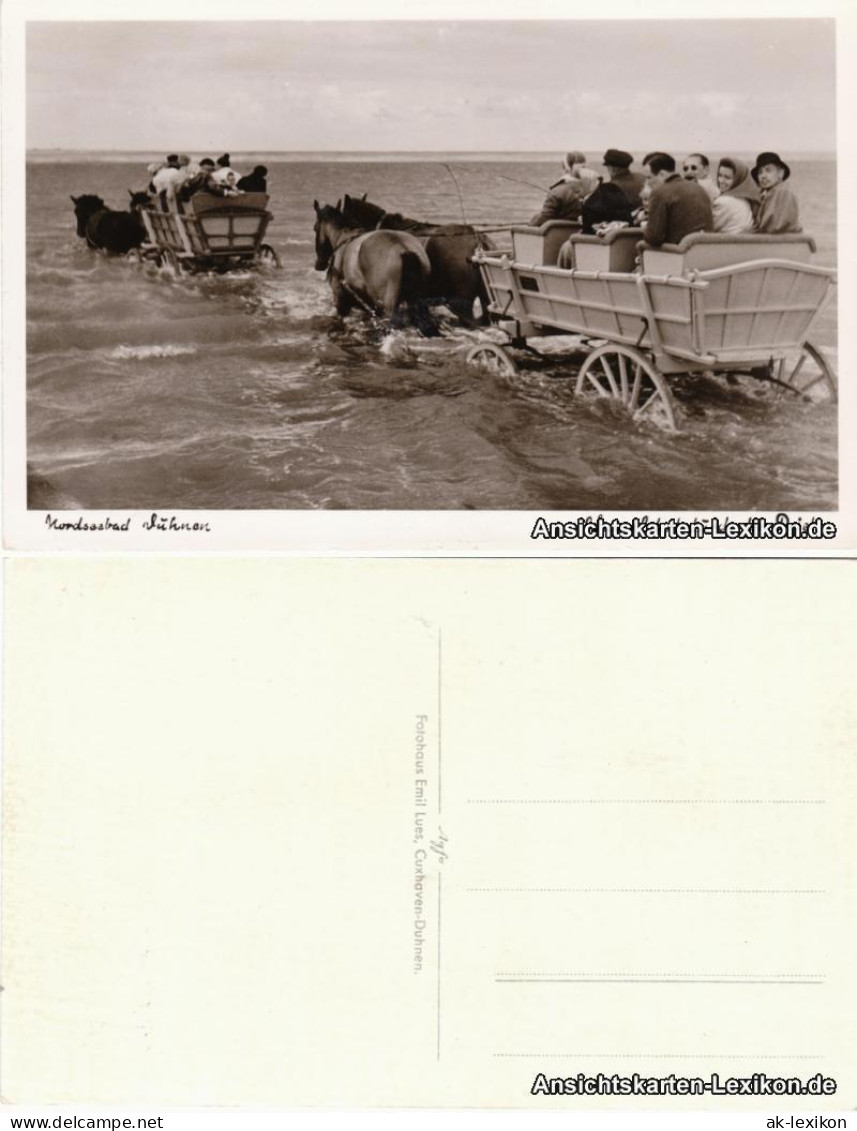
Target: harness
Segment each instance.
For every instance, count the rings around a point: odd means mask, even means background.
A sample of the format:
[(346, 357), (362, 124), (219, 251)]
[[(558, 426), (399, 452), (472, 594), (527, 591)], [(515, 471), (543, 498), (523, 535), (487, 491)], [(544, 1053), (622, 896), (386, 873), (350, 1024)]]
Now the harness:
[(105, 207), (93, 213), (86, 222), (84, 237), (88, 247), (93, 250), (101, 250), (100, 246), (92, 241), (89, 234), (89, 228), (95, 219), (101, 216), (102, 214), (111, 211)]
[(344, 251), (348, 245), (360, 236), (365, 235), (364, 231), (359, 230), (344, 240), (335, 247), (328, 266), (326, 277), (328, 284), (334, 278), (345, 292), (366, 312), (375, 319), (377, 312), (348, 284), (341, 269), (341, 263), (344, 256)]

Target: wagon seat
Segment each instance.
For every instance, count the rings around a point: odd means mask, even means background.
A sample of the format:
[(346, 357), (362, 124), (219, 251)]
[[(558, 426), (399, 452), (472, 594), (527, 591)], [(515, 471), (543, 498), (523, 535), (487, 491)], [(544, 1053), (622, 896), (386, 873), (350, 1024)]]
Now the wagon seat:
[(560, 249), (570, 235), (580, 232), (581, 226), (579, 221), (563, 220), (549, 220), (539, 226), (527, 225), (511, 226), (514, 260), (527, 266), (556, 266)]
[(634, 271), (637, 248), (642, 236), (642, 229), (637, 227), (627, 227), (614, 230), (603, 236), (576, 234), (570, 236), (559, 257), (560, 266), (587, 272), (612, 272), (629, 273)]
[(817, 246), (810, 235), (798, 234), (765, 235), (749, 233), (741, 235), (697, 232), (687, 236), (678, 244), (665, 244), (657, 249), (641, 243), (643, 272), (648, 275), (678, 275), (693, 271), (705, 271), (761, 259), (778, 259), (809, 264)]

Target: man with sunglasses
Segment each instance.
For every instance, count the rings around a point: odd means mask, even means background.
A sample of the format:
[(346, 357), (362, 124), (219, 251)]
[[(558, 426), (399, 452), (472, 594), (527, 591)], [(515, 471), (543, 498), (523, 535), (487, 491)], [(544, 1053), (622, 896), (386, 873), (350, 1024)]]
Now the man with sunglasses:
[(682, 175), (685, 180), (694, 181), (705, 190), (712, 202), (719, 196), (719, 190), (710, 174), (710, 163), (706, 155), (699, 153), (688, 154), (682, 163)]

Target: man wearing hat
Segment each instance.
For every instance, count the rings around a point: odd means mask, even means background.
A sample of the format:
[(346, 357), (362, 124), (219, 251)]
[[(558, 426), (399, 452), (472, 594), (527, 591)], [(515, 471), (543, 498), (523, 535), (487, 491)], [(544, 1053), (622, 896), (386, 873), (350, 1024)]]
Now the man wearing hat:
[(801, 231), (797, 198), (784, 183), (790, 176), (790, 167), (775, 152), (764, 152), (759, 155), (751, 172), (752, 177), (761, 190), (760, 199), (756, 217), (756, 225), (758, 232), (766, 234), (777, 234)]
[(624, 193), (633, 211), (641, 206), (641, 192), (646, 182), (644, 174), (631, 172), (630, 167), (633, 161), (632, 154), (616, 149), (610, 148), (604, 153), (603, 164), (608, 172), (610, 180)]

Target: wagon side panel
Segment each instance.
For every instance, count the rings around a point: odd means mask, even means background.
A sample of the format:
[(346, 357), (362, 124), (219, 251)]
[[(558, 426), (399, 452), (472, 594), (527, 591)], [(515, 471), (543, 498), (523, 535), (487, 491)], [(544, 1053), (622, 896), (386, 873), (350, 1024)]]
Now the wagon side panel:
[(540, 271), (514, 267), (515, 294), (525, 319), (534, 325), (547, 326), (568, 332), (632, 343), (639, 339), (643, 326), (643, 312), (641, 300), (633, 278), (620, 275), (562, 271), (550, 269)]
[(243, 213), (211, 213), (203, 214), (199, 221), (207, 243), (213, 253), (242, 254), (251, 254), (256, 251), (267, 226), (267, 217)]
[(832, 272), (796, 263), (768, 261), (702, 274), (698, 277), (709, 282), (703, 298), (706, 346), (724, 360), (757, 359), (778, 355), (801, 344), (829, 291)]
[(657, 279), (643, 277), (657, 336), (664, 351), (682, 356), (692, 356), (702, 351), (702, 345), (694, 326), (693, 287), (685, 282), (683, 286), (677, 279)]

